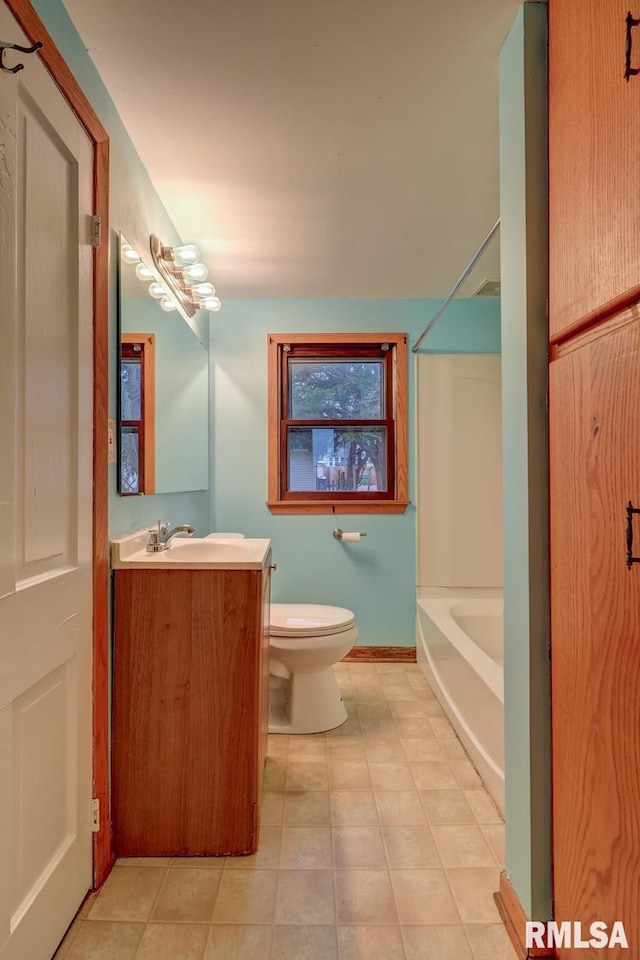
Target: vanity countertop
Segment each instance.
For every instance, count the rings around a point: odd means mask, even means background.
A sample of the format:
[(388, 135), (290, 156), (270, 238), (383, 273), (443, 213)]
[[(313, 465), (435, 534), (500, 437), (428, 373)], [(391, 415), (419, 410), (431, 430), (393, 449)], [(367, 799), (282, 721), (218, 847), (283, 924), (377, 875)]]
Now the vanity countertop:
[(221, 539), (174, 537), (168, 549), (155, 553), (145, 551), (149, 532), (145, 530), (111, 541), (111, 565), (113, 569), (214, 570), (261, 570), (264, 564), (272, 542), (268, 539), (251, 539), (247, 538)]

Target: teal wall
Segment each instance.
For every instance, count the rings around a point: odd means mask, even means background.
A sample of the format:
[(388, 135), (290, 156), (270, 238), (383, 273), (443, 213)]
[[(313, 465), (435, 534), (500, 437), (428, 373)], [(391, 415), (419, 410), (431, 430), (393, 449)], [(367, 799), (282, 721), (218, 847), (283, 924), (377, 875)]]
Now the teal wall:
[[(148, 249), (149, 235), (154, 232), (169, 244), (180, 240), (125, 129), (110, 97), (61, 1), (57, 0), (33, 0), (33, 5), (110, 136), (110, 235), (107, 239), (110, 245), (109, 296), (109, 417), (116, 418), (117, 275), (118, 249), (118, 231), (122, 231), (131, 243), (142, 251)], [(121, 498), (117, 494), (117, 465), (109, 465), (109, 536), (118, 536), (152, 523), (159, 517), (174, 522), (192, 522), (198, 528), (207, 527), (209, 517), (209, 494), (204, 492)], [(206, 342), (207, 322), (200, 317), (197, 327), (199, 336)]]
[(551, 916), (550, 732), (548, 549), (548, 485), (546, 392), (547, 380), (547, 327), (545, 308), (547, 289), (546, 76), (546, 4), (531, 2), (521, 8), (500, 55), (500, 196), (501, 220), (503, 455), (504, 567), (506, 816), (506, 870), (527, 915), (536, 921)]
[[(213, 432), (211, 470), (212, 506), (211, 529), (243, 532), (249, 536), (271, 538), (278, 568), (273, 580), (273, 601), (319, 602), (345, 606), (356, 611), (361, 645), (413, 645), (415, 641), (415, 588), (416, 582), (415, 505), (411, 505), (404, 515), (313, 515), (273, 516), (267, 508), (267, 333), (395, 331), (408, 333), (411, 347), (439, 306), (439, 301), (285, 300), (226, 300), (222, 311), (211, 318), (210, 339)], [(421, 348), (421, 352), (500, 352), (499, 303), (495, 300), (456, 300)], [(409, 355), (409, 447), (410, 499), (414, 499), (415, 364)], [(358, 544), (341, 545), (330, 535), (335, 526), (367, 532), (367, 538)]]

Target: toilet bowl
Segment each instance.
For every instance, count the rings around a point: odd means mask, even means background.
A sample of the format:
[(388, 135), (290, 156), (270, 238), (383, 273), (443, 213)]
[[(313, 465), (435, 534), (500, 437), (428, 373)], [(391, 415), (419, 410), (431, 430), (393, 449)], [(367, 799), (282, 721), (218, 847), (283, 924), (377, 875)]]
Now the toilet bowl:
[(315, 604), (272, 603), (270, 607), (269, 682), (269, 733), (305, 734), (316, 733), (335, 728), (348, 718), (332, 667), (350, 650), (359, 638), (353, 612), (344, 608)]

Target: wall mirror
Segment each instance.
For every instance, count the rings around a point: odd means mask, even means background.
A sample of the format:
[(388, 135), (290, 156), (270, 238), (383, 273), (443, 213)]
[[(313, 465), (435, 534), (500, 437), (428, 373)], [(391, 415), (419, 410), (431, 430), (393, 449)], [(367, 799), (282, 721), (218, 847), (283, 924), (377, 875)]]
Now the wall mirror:
[(147, 265), (152, 260), (147, 251), (137, 250), (143, 260), (132, 259), (131, 246), (120, 233), (118, 284), (118, 364), (118, 492), (124, 496), (166, 493), (207, 489), (209, 472), (209, 371), (208, 352), (191, 327), (176, 311), (166, 313), (149, 293), (149, 286), (157, 277)]

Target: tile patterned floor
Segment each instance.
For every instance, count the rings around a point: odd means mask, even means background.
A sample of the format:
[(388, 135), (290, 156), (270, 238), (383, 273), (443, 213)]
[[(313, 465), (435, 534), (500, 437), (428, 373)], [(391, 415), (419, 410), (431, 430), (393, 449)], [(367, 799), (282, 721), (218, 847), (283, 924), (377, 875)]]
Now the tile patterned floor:
[(54, 960), (513, 960), (516, 956), (501, 924), (493, 900), (503, 856), (505, 826), (416, 664), (340, 663), (335, 669), (350, 717), (343, 726), (324, 735), (271, 737), (264, 787), (260, 851), (253, 856), (230, 858), (162, 858), (119, 861), (101, 891), (87, 899)]

